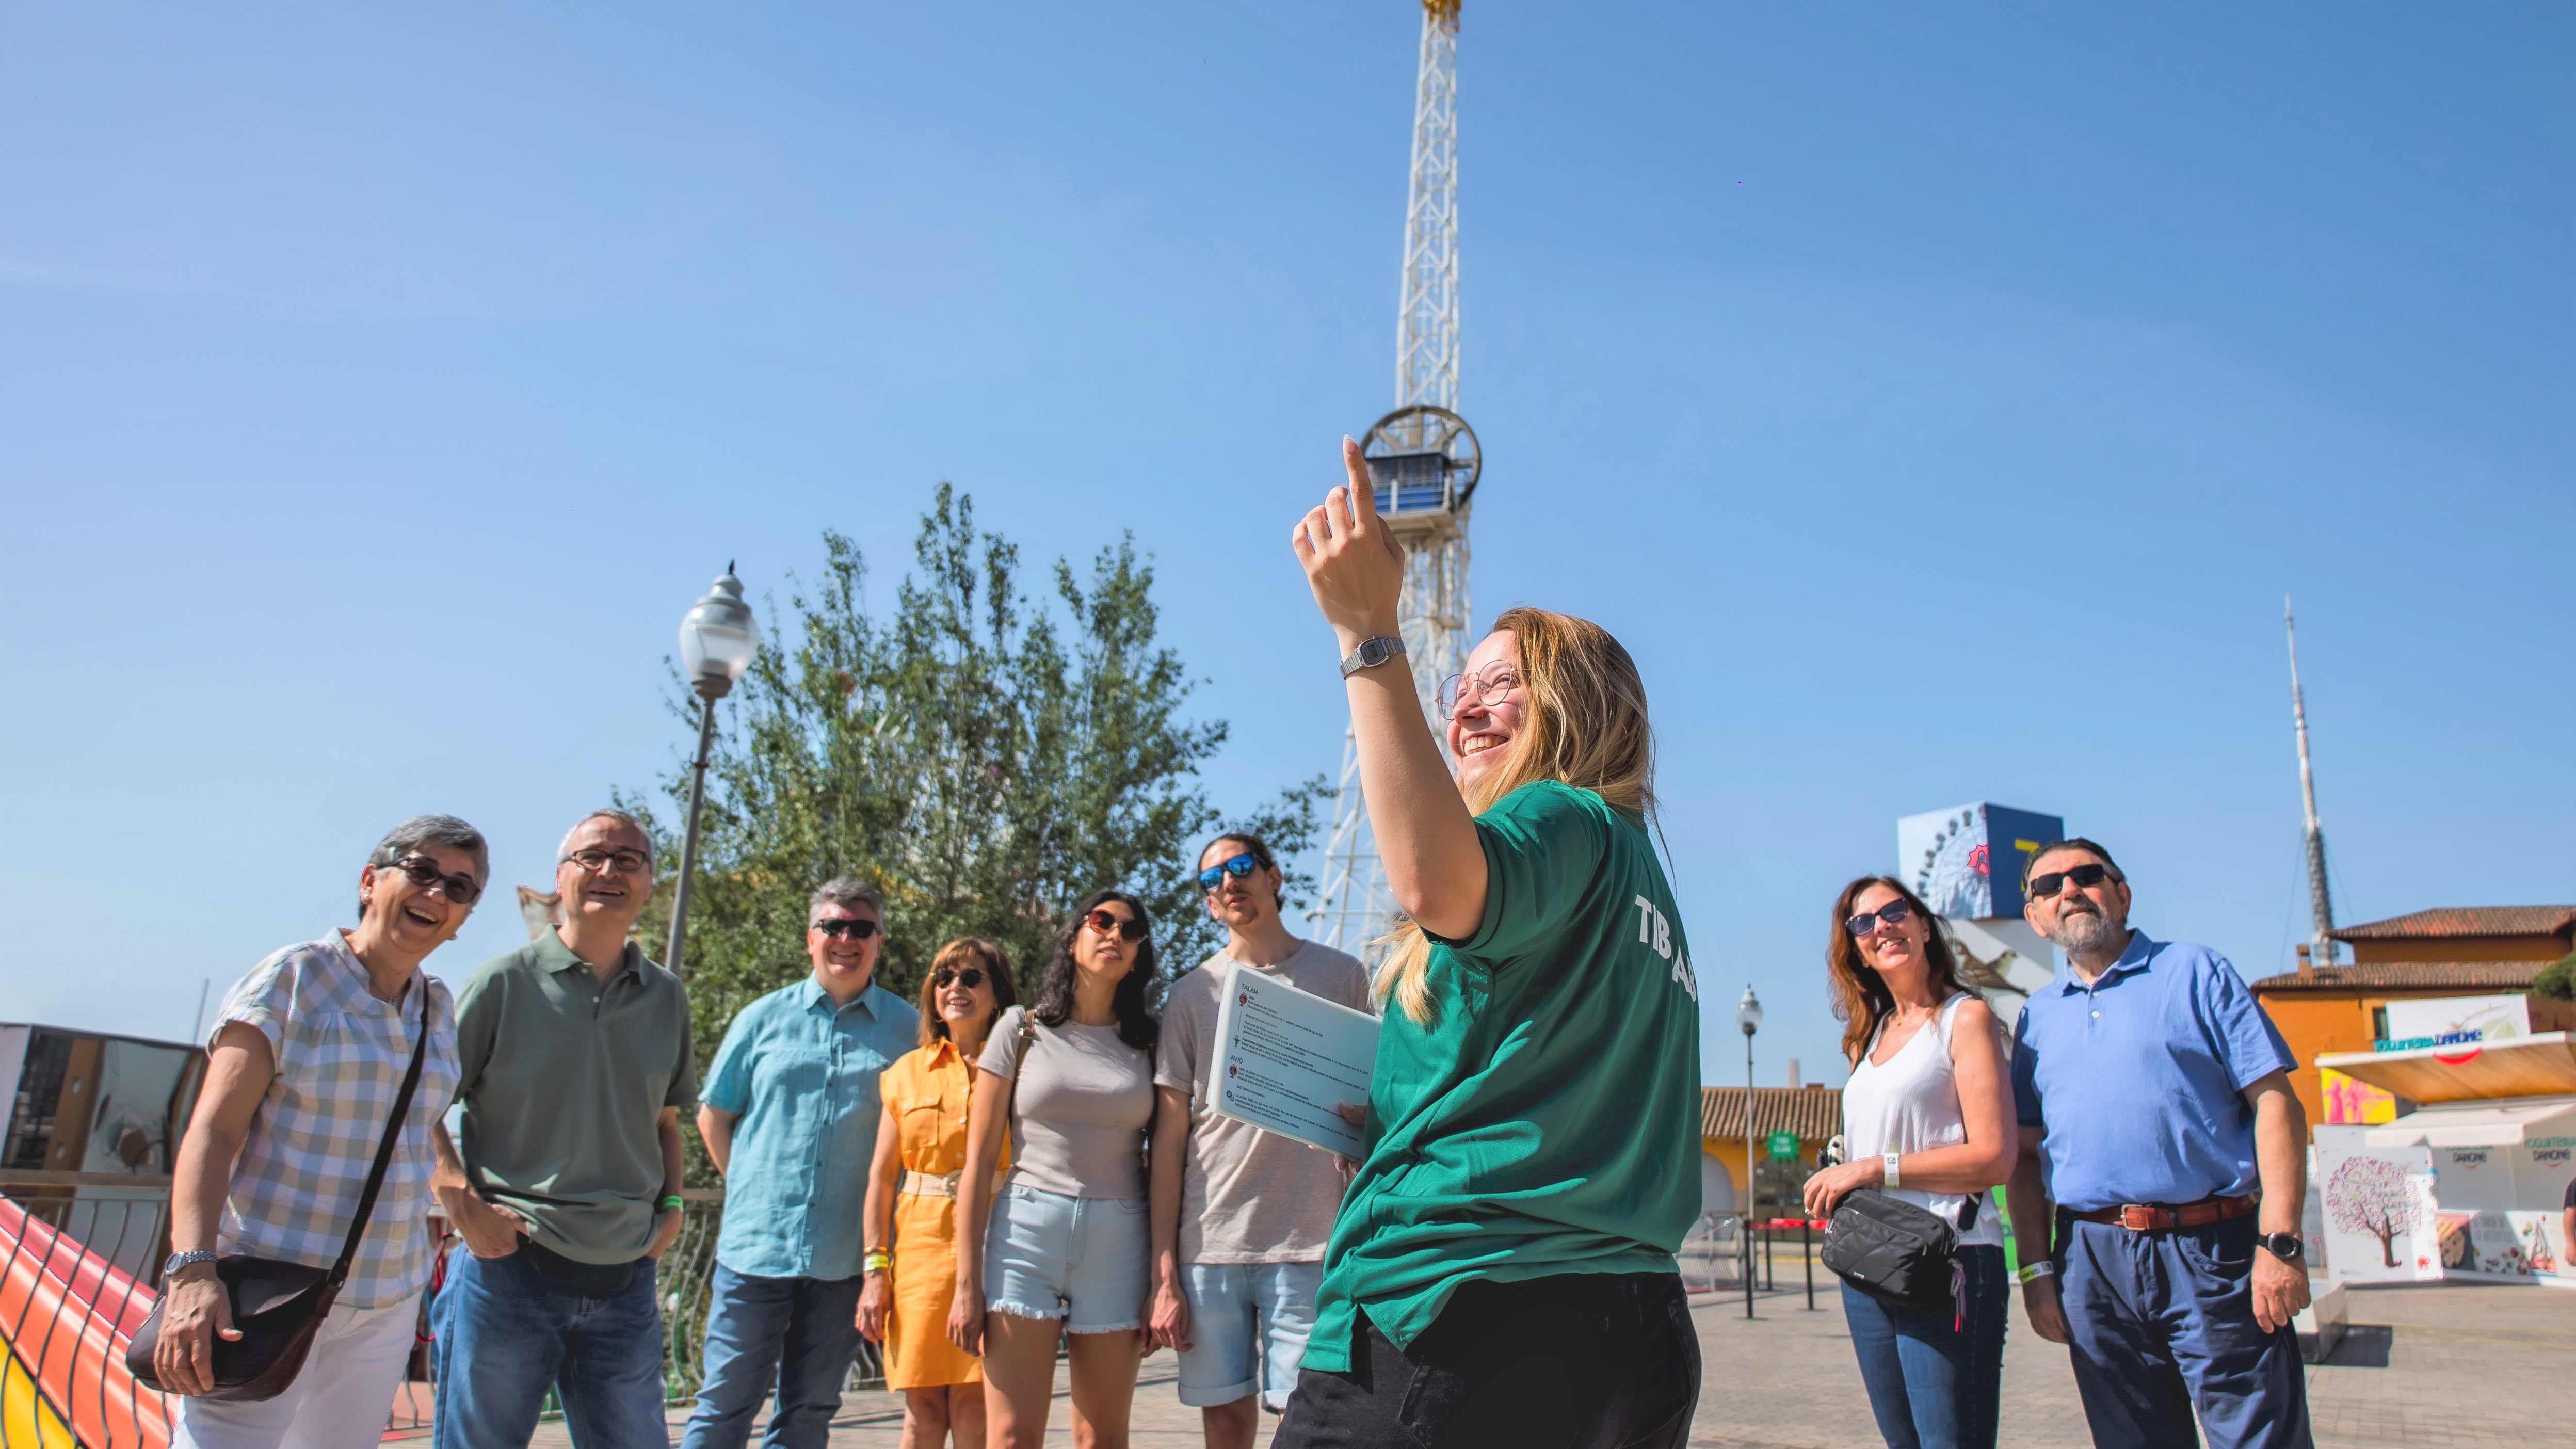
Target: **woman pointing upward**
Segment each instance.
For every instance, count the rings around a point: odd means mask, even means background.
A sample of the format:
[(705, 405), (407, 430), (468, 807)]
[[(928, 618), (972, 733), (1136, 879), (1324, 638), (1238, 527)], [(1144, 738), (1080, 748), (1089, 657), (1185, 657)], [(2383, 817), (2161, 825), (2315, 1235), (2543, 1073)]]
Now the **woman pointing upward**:
[(1344, 440), (1347, 480), (1296, 525), (1291, 542), (1340, 649), (1364, 797), (1386, 875), (1405, 919), (1375, 982), (1387, 1008), (1371, 1084), (1366, 1154), (1337, 1217), (1308, 1355), (1275, 1449), (1391, 1445), (1661, 1446), (1685, 1443), (1699, 1384), (1699, 1358), (1673, 1254), (1699, 1209), (1698, 1010), (1684, 933), (1645, 824), (1652, 798), (1652, 742), (1642, 684), (1629, 654), (1597, 624), (1529, 607), (1507, 611), (1440, 693), (1455, 779), (1427, 725), (1397, 635), (1402, 553), (1379, 518), (1359, 446)]

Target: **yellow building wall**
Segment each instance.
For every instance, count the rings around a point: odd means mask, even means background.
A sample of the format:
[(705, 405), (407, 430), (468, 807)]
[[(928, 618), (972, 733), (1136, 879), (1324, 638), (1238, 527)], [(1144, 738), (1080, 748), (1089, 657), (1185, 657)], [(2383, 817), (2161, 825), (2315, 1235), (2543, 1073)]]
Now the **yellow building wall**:
[(2385, 1002), (2387, 996), (2304, 991), (2264, 997), (2260, 1002), (2301, 1066), (2291, 1074), (2291, 1082), (2312, 1127), (2327, 1122), (2321, 1083), (2313, 1062), (2320, 1053), (2372, 1050), (2371, 1007)]
[[(1723, 1173), (1736, 1206), (1732, 1211), (1740, 1211), (1743, 1199), (1746, 1144), (1743, 1139), (1704, 1138), (1702, 1142), (1704, 1157)], [(1825, 1144), (1825, 1139), (1801, 1139), (1799, 1143), (1799, 1164), (1803, 1171), (1813, 1172), (1815, 1159)], [(1753, 1153), (1757, 1164), (1767, 1164), (1768, 1140), (1756, 1140)], [(1769, 1186), (1769, 1175), (1765, 1173), (1766, 1192)]]

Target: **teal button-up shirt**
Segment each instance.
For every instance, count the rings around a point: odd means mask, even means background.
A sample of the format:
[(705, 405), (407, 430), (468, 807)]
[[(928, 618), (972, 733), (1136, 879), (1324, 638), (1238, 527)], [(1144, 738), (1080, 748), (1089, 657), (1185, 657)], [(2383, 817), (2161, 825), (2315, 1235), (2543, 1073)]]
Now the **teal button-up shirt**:
[(918, 1042), (919, 1013), (874, 982), (848, 1005), (836, 1009), (830, 997), (810, 978), (760, 997), (734, 1018), (708, 1070), (700, 1100), (736, 1116), (717, 1258), (734, 1272), (757, 1277), (845, 1279), (861, 1272), (862, 1238), (861, 1206), (881, 1115), (877, 1076)]

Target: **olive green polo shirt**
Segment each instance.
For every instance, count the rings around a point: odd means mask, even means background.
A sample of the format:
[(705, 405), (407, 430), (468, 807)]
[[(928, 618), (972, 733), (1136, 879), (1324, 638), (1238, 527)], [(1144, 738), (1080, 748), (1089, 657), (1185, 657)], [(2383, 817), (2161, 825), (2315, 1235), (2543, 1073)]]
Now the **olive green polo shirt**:
[(634, 1261), (649, 1247), (665, 1177), (657, 1121), (661, 1109), (693, 1107), (697, 1084), (686, 990), (676, 976), (627, 943), (619, 970), (604, 983), (549, 929), (529, 945), (479, 966), (457, 997), (464, 1161), (470, 1179), (485, 1198), (527, 1218), (539, 1243), (577, 1261), (606, 1264)]

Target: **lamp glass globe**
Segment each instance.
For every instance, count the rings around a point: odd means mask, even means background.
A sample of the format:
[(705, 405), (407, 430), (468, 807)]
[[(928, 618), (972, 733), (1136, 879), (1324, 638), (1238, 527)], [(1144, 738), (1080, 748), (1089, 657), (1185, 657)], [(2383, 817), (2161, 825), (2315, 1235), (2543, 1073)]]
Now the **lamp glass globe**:
[(717, 580), (711, 590), (686, 614), (678, 631), (682, 669), (698, 692), (717, 698), (728, 692), (754, 661), (761, 637), (738, 580), (729, 572)]

